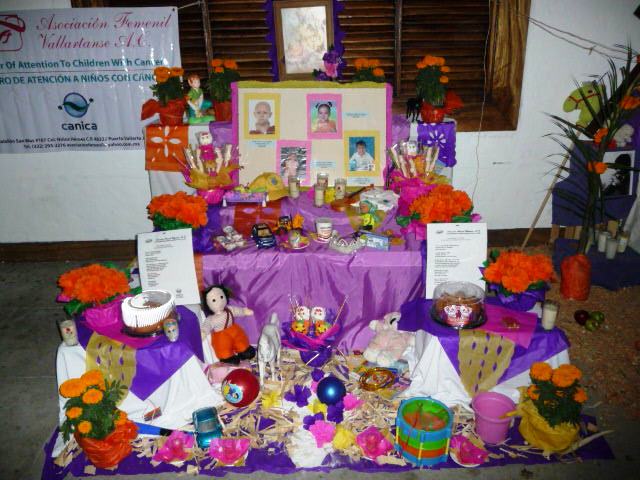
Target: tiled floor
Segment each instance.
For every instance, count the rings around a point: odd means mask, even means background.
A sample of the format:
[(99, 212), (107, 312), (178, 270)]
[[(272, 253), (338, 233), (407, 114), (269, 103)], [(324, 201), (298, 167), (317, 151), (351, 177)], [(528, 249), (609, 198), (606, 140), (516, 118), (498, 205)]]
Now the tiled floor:
[[(64, 316), (61, 306), (55, 303), (57, 276), (78, 264), (64, 262), (43, 263), (0, 264), (0, 304), (2, 311), (0, 318), (0, 418), (2, 422), (0, 445), (0, 479), (39, 479), (43, 460), (42, 446), (49, 437), (57, 421), (57, 402), (55, 368), (56, 349), (60, 342), (55, 320)], [(415, 471), (393, 477), (404, 479), (430, 478), (519, 479), (631, 479), (640, 478), (640, 422), (623, 417), (621, 413), (601, 405), (595, 414), (607, 412), (609, 420), (607, 427), (616, 431), (607, 437), (618, 459), (612, 461), (593, 462), (524, 467), (517, 465), (501, 468), (466, 470)], [(304, 473), (290, 478), (366, 479), (371, 476), (346, 470), (337, 470), (330, 473)], [(166, 474), (139, 478), (176, 478)], [(277, 478), (272, 475), (258, 474), (255, 478)], [(228, 475), (228, 478), (243, 478), (247, 475)], [(386, 474), (377, 474), (378, 479), (388, 478)]]

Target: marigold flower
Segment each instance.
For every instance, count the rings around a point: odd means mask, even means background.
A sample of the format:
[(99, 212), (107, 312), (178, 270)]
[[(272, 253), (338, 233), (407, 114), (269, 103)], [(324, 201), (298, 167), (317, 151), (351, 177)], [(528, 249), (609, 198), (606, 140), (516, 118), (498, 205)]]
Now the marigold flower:
[(183, 68), (179, 67), (172, 67), (170, 70), (170, 77), (179, 77), (183, 76), (184, 72)]
[(372, 68), (376, 68), (380, 66), (380, 60), (378, 59), (372, 59), (368, 60), (368, 67)]
[(608, 167), (606, 163), (602, 162), (595, 162), (591, 161), (587, 163), (587, 170), (590, 172), (594, 172), (599, 175), (604, 173), (607, 169)]
[(213, 59), (211, 62), (211, 66), (214, 67), (219, 67), (223, 65), (223, 60), (221, 59)]
[(640, 105), (640, 97), (637, 97), (629, 95), (623, 98), (620, 103), (620, 107), (625, 110), (631, 110), (639, 107)]
[(539, 392), (536, 386), (534, 385), (530, 385), (527, 390), (527, 395), (533, 400), (537, 400), (539, 397)]
[(435, 65), (438, 66), (444, 66), (445, 62), (445, 61), (444, 57), (435, 57)]
[(214, 73), (222, 73), (224, 72), (224, 68), (220, 66), (214, 68)]
[(102, 400), (104, 395), (103, 392), (94, 388), (91, 388), (85, 392), (82, 396), (82, 401), (86, 404), (97, 404)]
[(580, 403), (584, 403), (588, 398), (586, 393), (584, 389), (580, 388), (578, 388), (574, 394), (573, 398), (576, 402)]
[(447, 66), (443, 66), (440, 68), (441, 72), (445, 73), (449, 73), (450, 71), (450, 67)]
[(128, 420), (128, 418), (125, 412), (120, 410), (119, 413), (118, 417), (114, 422), (115, 425), (118, 426), (125, 424)]
[(446, 76), (442, 75), (439, 79), (440, 83), (441, 83), (445, 84), (449, 82), (449, 78)]
[(165, 217), (179, 220), (190, 225), (194, 228), (197, 228), (207, 224), (207, 203), (203, 198), (192, 195), (188, 195), (186, 192), (180, 191), (175, 194), (166, 194), (153, 197), (147, 208), (151, 217), (158, 213)]
[(573, 365), (569, 364), (564, 364), (553, 370), (552, 381), (556, 386), (563, 387), (567, 387), (571, 385), (575, 382), (580, 380), (582, 376), (582, 372), (578, 368)]
[(366, 58), (358, 58), (354, 61), (354, 65), (356, 69), (362, 69), (368, 63)]
[(374, 76), (380, 77), (384, 76), (384, 70), (381, 68), (374, 68), (372, 72)]
[(73, 398), (78, 397), (82, 394), (86, 387), (85, 383), (79, 378), (73, 378), (75, 379), (70, 379), (64, 382), (60, 385), (59, 390), (60, 395), (66, 398)]
[(533, 380), (542, 381), (547, 381), (551, 379), (553, 372), (552, 368), (548, 363), (544, 362), (536, 362), (531, 365), (530, 371), (530, 375)]
[(461, 215), (472, 209), (472, 202), (466, 193), (462, 191), (455, 191), (451, 185), (438, 185), (428, 193), (420, 196), (413, 201), (410, 206), (410, 212), (419, 214), (421, 222), (425, 224), (436, 222), (450, 222), (453, 217)]
[(225, 59), (223, 62), (224, 69), (225, 68), (235, 70), (239, 67), (238, 66), (235, 60), (229, 59)]
[(87, 386), (96, 386), (102, 390), (106, 389), (105, 388), (105, 382), (104, 378), (102, 374), (99, 370), (90, 370), (82, 375), (81, 379), (85, 384)]
[(98, 264), (93, 264), (88, 266), (72, 270), (60, 276), (58, 282), (59, 286), (62, 288), (62, 294), (71, 298), (76, 299), (83, 303), (99, 303), (118, 294), (129, 293), (129, 286), (127, 277), (124, 272)]
[(422, 60), (427, 67), (430, 66), (434, 66), (438, 65), (438, 58), (430, 55), (426, 55)]
[(606, 136), (608, 132), (608, 128), (604, 127), (597, 130), (594, 135), (593, 140), (596, 145), (599, 145), (604, 137), (605, 136)]
[(70, 419), (75, 419), (81, 416), (83, 412), (83, 409), (79, 407), (70, 407), (66, 412), (66, 416)]
[(77, 429), (79, 433), (84, 435), (88, 434), (91, 430), (92, 426), (91, 422), (84, 420), (78, 424)]

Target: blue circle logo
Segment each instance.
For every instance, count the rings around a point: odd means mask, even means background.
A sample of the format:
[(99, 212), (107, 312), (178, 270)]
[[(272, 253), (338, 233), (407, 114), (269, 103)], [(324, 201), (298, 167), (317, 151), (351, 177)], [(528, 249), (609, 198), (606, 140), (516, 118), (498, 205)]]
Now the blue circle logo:
[(83, 117), (87, 112), (90, 105), (93, 101), (92, 97), (87, 101), (82, 95), (78, 93), (73, 92), (65, 95), (62, 105), (58, 105), (58, 109), (63, 110), (72, 117), (79, 118)]

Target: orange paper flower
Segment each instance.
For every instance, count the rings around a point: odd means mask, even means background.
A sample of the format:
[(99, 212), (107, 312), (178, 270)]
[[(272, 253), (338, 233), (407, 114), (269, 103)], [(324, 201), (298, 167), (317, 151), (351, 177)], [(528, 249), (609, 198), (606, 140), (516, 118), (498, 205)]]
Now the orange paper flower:
[(79, 433), (84, 435), (88, 434), (91, 430), (92, 426), (91, 422), (85, 420), (83, 421), (82, 421), (78, 424), (77, 429)]
[(594, 135), (593, 140), (596, 145), (599, 145), (604, 137), (605, 136), (606, 136), (608, 132), (608, 128), (604, 127), (597, 130)]
[(127, 414), (123, 411), (120, 410), (119, 412), (119, 416), (118, 417), (114, 422), (115, 425), (118, 426), (125, 424), (128, 420)]
[(82, 401), (86, 404), (91, 405), (99, 403), (102, 399), (104, 395), (103, 395), (102, 391), (98, 390), (94, 388), (91, 388), (84, 393), (82, 397)]
[(533, 380), (543, 381), (547, 381), (551, 379), (553, 372), (552, 368), (548, 363), (544, 362), (536, 362), (531, 365), (530, 371), (530, 375)]
[(163, 83), (167, 81), (170, 76), (171, 72), (170, 68), (163, 66), (159, 66), (161, 67), (156, 67), (154, 70), (154, 75), (158, 83)]
[(60, 276), (58, 283), (62, 289), (62, 295), (78, 300), (83, 303), (99, 303), (118, 294), (124, 294), (129, 292), (129, 287), (126, 275), (121, 271), (98, 264), (93, 264), (88, 266), (72, 270)]
[(182, 191), (180, 191), (175, 194), (166, 194), (153, 197), (147, 208), (151, 217), (158, 213), (167, 218), (171, 219), (175, 219), (188, 224), (195, 228), (206, 225), (207, 223), (207, 204), (205, 200), (199, 196), (189, 195)]
[(506, 289), (514, 293), (521, 293), (528, 289), (530, 285), (540, 282), (548, 282), (552, 280), (554, 275), (553, 268), (550, 258), (545, 255), (540, 254), (536, 255), (527, 255), (521, 252), (515, 251), (501, 252), (497, 259), (486, 267), (484, 271), (484, 277), (488, 282), (502, 285)]
[(451, 222), (452, 218), (463, 214), (472, 208), (472, 203), (466, 192), (455, 190), (449, 185), (438, 185), (428, 193), (417, 198), (410, 204), (410, 212), (420, 214), (420, 222), (426, 224), (436, 222)]
[(83, 409), (79, 407), (72, 407), (67, 410), (66, 415), (69, 419), (74, 419), (78, 418), (82, 415), (83, 411)]
[(85, 383), (81, 379), (77, 378), (67, 380), (60, 385), (59, 390), (60, 395), (66, 398), (72, 398), (79, 397), (84, 391), (86, 387)]
[(450, 67), (446, 66), (442, 66), (440, 70), (442, 71), (440, 72), (446, 73), (450, 72)]

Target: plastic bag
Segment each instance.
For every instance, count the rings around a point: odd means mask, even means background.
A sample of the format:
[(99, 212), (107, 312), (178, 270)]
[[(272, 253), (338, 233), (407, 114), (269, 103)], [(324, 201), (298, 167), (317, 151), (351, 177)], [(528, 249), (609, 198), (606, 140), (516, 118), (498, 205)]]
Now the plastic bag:
[(591, 262), (584, 254), (578, 254), (564, 258), (561, 263), (561, 281), (560, 290), (564, 299), (572, 299), (582, 301), (587, 300), (589, 294), (591, 282)]

